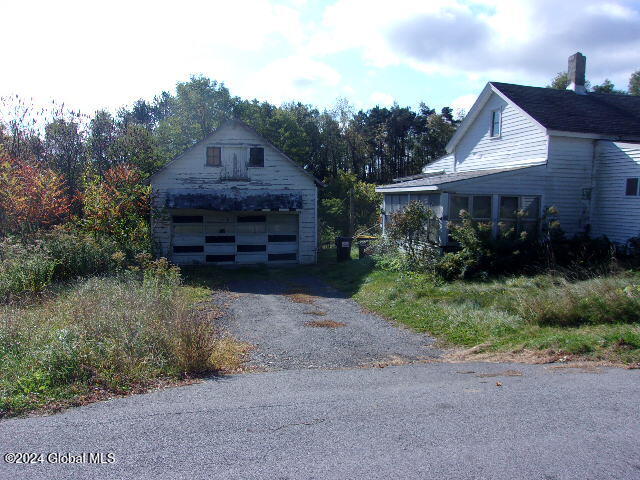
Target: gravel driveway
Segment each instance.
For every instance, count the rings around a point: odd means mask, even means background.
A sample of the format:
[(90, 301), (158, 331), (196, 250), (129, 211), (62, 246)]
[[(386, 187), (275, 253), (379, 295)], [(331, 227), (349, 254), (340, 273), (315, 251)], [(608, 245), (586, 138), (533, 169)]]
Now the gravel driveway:
[(441, 352), (432, 346), (434, 339), (393, 324), (377, 315), (365, 312), (357, 303), (313, 276), (287, 277), (279, 281), (250, 278), (232, 281), (227, 285), (228, 290), (217, 295), (216, 302), (226, 308), (227, 314), (223, 322), (225, 328), (238, 339), (255, 345), (248, 366), (261, 370), (274, 370), (355, 367), (382, 364), (399, 364), (415, 362), (438, 356)]

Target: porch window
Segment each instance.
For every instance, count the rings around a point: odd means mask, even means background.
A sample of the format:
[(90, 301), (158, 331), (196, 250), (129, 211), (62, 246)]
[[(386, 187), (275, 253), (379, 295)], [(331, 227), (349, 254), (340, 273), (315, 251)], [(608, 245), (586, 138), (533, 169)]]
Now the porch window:
[(460, 214), (461, 210), (469, 211), (470, 197), (468, 196), (452, 195), (450, 202), (450, 220), (456, 221), (461, 219)]
[[(489, 195), (452, 195), (450, 198), (450, 207), (449, 224), (458, 225), (461, 223), (460, 211), (464, 210), (468, 212), (474, 220), (481, 222), (486, 223), (491, 221), (492, 207), (492, 197)], [(452, 242), (450, 235), (448, 242)]]
[(492, 198), (490, 195), (484, 195), (482, 196), (473, 196), (472, 198), (471, 215), (474, 220), (483, 221), (487, 222), (491, 220)]
[(206, 152), (206, 166), (221, 166), (221, 147), (207, 147)]
[(501, 233), (505, 234), (512, 230), (513, 232), (518, 233), (524, 231), (534, 233), (538, 231), (538, 223), (540, 211), (540, 198), (536, 196), (500, 196), (499, 222)]
[(470, 196), (452, 195), (450, 203), (450, 220), (455, 221), (460, 221), (460, 211), (464, 210), (470, 213), (471, 216), (474, 220), (487, 222), (491, 220), (492, 198), (490, 195), (474, 195)]

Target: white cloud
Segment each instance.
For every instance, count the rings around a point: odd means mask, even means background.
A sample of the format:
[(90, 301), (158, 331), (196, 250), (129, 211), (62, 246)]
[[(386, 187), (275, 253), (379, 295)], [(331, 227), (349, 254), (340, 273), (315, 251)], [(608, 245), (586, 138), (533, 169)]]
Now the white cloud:
[[(3, 4), (0, 38), (3, 44), (3, 71), (0, 77), (0, 95), (11, 93), (61, 99), (87, 109), (118, 106), (175, 86), (175, 82), (198, 72), (227, 83), (235, 94), (279, 102), (293, 99), (311, 102), (345, 93), (354, 96), (353, 102), (389, 103), (390, 94), (398, 94), (388, 82), (384, 69), (408, 68), (425, 74), (425, 84), (430, 75), (443, 75), (466, 82), (463, 91), (479, 90), (486, 79), (544, 85), (555, 73), (566, 68), (566, 57), (578, 50), (588, 56), (587, 75), (594, 84), (609, 76), (619, 88), (625, 87), (630, 73), (640, 67), (640, 8), (637, 1), (625, 0), (519, 0), (396, 0), (389, 2), (362, 0), (336, 0), (327, 6), (305, 0), (245, 0), (238, 2), (143, 0), (114, 0), (108, 4), (73, 0), (59, 2), (24, 0)], [(334, 64), (334, 55), (346, 53), (363, 62), (338, 69)]]
[(369, 98), (370, 102), (374, 105), (381, 106), (389, 106), (393, 105), (394, 101), (394, 97), (388, 93), (380, 92), (373, 92)]
[(277, 103), (293, 100), (312, 102), (317, 95), (319, 90), (331, 88), (335, 88), (341, 81), (341, 76), (339, 72), (325, 63), (302, 56), (292, 56), (276, 60), (260, 70), (254, 73), (244, 82), (240, 85), (238, 91), (247, 96), (253, 96), (266, 99), (272, 102)]
[(604, 3), (597, 0), (522, 0), (517, 2), (500, 0), (437, 0), (426, 2), (422, 0), (397, 0), (393, 2), (372, 2), (364, 0), (339, 0), (326, 9), (321, 28), (309, 41), (310, 50), (315, 55), (326, 55), (347, 50), (359, 50), (367, 63), (379, 68), (403, 64), (427, 74), (482, 76), (500, 80), (538, 83), (548, 80), (557, 72), (566, 68), (566, 59), (571, 54), (581, 50), (589, 59), (588, 72), (597, 83), (607, 76), (624, 84), (632, 70), (640, 67), (640, 9), (638, 3), (625, 0), (614, 0)]
[(464, 113), (464, 114), (468, 113), (470, 109), (476, 101), (478, 94), (468, 94), (459, 97), (451, 101), (451, 107), (455, 114)]
[(178, 4), (164, 0), (152, 1), (133, 1), (115, 0), (107, 4), (82, 1), (59, 2), (24, 0), (3, 5), (3, 19), (0, 39), (6, 47), (3, 51), (3, 73), (0, 77), (0, 94), (44, 95), (81, 105), (88, 109), (112, 107), (154, 94), (163, 89), (172, 90), (177, 80), (186, 80), (191, 73), (202, 73), (234, 85), (250, 76), (257, 69), (256, 64), (266, 55), (276, 51), (283, 52), (305, 42), (307, 34), (297, 7), (263, 0), (248, 0), (241, 2), (182, 1)]

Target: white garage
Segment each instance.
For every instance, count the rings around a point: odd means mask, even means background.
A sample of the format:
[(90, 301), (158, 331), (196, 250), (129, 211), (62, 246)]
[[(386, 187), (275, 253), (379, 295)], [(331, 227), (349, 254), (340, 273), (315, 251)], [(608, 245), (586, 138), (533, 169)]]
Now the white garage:
[(158, 253), (181, 265), (196, 264), (259, 264), (316, 263), (318, 238), (317, 217), (317, 189), (321, 183), (243, 122), (229, 121), (203, 140), (179, 156), (150, 178), (153, 194), (152, 233)]
[(195, 212), (186, 212), (174, 211), (172, 215), (172, 260), (178, 264), (256, 264), (265, 263), (276, 264), (299, 263), (299, 217), (297, 213), (277, 213)]

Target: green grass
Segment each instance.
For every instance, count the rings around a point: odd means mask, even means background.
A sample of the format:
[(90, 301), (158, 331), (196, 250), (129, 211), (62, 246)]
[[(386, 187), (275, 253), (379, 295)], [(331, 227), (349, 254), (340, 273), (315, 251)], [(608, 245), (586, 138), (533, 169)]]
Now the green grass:
[(221, 336), (215, 327), (216, 308), (202, 302), (209, 299), (211, 292), (209, 288), (182, 285), (174, 274), (151, 276), (146, 274), (143, 281), (130, 274), (117, 277), (95, 277), (52, 289), (45, 299), (39, 299), (29, 306), (24, 303), (0, 306), (0, 417), (17, 415), (40, 408), (51, 409), (84, 403), (113, 395), (120, 395), (141, 391), (159, 384), (171, 384), (198, 375), (233, 369), (237, 364), (242, 347), (232, 340)]
[(464, 347), (484, 346), (482, 350), (492, 352), (516, 352), (525, 349), (576, 355), (590, 359), (627, 363), (640, 362), (640, 295), (636, 286), (640, 284), (640, 276), (631, 273), (576, 282), (569, 282), (561, 278), (544, 275), (533, 277), (511, 277), (484, 282), (472, 281), (439, 282), (428, 276), (380, 270), (370, 258), (337, 264), (328, 256), (325, 261), (312, 269), (329, 283), (349, 294), (366, 308), (421, 332), (431, 333), (445, 344)]

